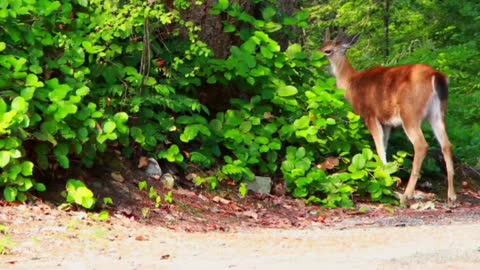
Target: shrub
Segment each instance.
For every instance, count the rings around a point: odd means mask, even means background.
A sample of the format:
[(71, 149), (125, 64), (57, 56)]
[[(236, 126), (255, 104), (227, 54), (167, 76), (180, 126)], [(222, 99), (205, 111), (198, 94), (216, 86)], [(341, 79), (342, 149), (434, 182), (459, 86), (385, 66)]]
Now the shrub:
[[(94, 166), (97, 153), (116, 147), (122, 149), (124, 156), (131, 157), (137, 151), (145, 151), (158, 158), (177, 163), (184, 168), (194, 164), (204, 170), (213, 169), (213, 174), (204, 174), (197, 182), (208, 182), (212, 188), (225, 179), (232, 179), (240, 183), (251, 181), (259, 174), (284, 178), (293, 195), (329, 206), (352, 206), (351, 195), (355, 192), (369, 194), (376, 201), (389, 196), (396, 165), (381, 165), (370, 150), (361, 150), (369, 144), (364, 138), (365, 130), (359, 119), (342, 100), (342, 92), (335, 88), (335, 82), (323, 70), (328, 63), (319, 52), (307, 52), (299, 43), (292, 43), (283, 49), (275, 39), (282, 29), (286, 31), (307, 26), (308, 13), (300, 12), (290, 17), (283, 15), (266, 1), (260, 1), (265, 8), (258, 18), (247, 13), (240, 4), (222, 0), (210, 10), (213, 15), (226, 17), (224, 31), (239, 36), (238, 44), (233, 45), (226, 59), (215, 58), (212, 51), (199, 38), (199, 27), (182, 18), (182, 11), (193, 7), (189, 1), (175, 1), (174, 8), (166, 8), (164, 4), (137, 0), (121, 3), (79, 0), (9, 1), (0, 4), (0, 22), (5, 30), (0, 35), (0, 89), (3, 95), (0, 101), (0, 151), (1, 183), (5, 199), (25, 201), (25, 193), (33, 188), (42, 191), (46, 187), (32, 179), (33, 169), (52, 170), (56, 165), (69, 170), (72, 160), (79, 160), (86, 167)], [(209, 88), (237, 90), (241, 93), (231, 100), (228, 109), (214, 111), (199, 101), (199, 89)], [(82, 183), (69, 181), (69, 200), (91, 209), (95, 199), (87, 192), (85, 202), (76, 190), (82, 189)], [(316, 168), (329, 157), (336, 157), (340, 163), (329, 170)], [(240, 184), (241, 193), (245, 194), (245, 184)]]

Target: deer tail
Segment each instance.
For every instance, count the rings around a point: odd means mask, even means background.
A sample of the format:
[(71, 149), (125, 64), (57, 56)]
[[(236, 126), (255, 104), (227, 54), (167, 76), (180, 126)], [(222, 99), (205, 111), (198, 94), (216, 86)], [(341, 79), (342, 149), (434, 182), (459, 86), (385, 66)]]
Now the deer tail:
[(433, 85), (434, 89), (437, 93), (437, 94), (441, 101), (446, 101), (448, 98), (448, 78), (444, 75), (439, 73), (435, 73), (437, 74), (434, 74), (432, 79), (433, 81)]

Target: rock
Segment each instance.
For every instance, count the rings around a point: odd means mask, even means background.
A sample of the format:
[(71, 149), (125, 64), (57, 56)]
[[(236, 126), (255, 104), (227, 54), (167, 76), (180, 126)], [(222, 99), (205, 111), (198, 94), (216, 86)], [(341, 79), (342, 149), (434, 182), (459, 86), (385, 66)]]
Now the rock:
[(248, 189), (258, 193), (265, 194), (270, 194), (272, 186), (272, 181), (270, 177), (267, 177), (257, 176), (254, 178), (256, 178), (254, 182), (247, 183), (247, 187)]
[(166, 173), (161, 176), (160, 180), (163, 185), (168, 188), (171, 189), (174, 187), (175, 183), (175, 178), (172, 174), (168, 173)]
[(185, 178), (186, 179), (189, 181), (193, 182), (198, 176), (196, 173), (190, 173), (186, 175)]
[(119, 172), (113, 172), (112, 171), (111, 176), (114, 180), (118, 182), (123, 183), (125, 180), (121, 173)]
[(148, 159), (149, 163), (146, 169), (146, 174), (150, 176), (161, 175), (162, 175), (162, 170), (157, 161), (153, 158), (150, 158)]

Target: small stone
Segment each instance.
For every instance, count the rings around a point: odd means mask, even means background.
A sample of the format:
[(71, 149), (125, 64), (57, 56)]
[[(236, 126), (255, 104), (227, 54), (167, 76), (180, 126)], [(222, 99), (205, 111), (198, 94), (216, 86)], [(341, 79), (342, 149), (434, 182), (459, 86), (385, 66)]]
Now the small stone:
[(209, 199), (203, 195), (201, 193), (200, 195), (199, 193), (198, 198), (205, 202), (208, 202)]
[(114, 180), (118, 182), (123, 183), (125, 180), (121, 173), (119, 172), (113, 172), (112, 171), (111, 176)]
[(175, 177), (169, 173), (166, 173), (161, 176), (160, 180), (163, 185), (168, 188), (171, 189), (174, 187), (175, 183)]
[(258, 193), (265, 194), (270, 194), (272, 186), (272, 181), (270, 177), (268, 177), (256, 176), (254, 182), (247, 183), (247, 187), (248, 189)]
[(155, 175), (162, 175), (162, 170), (157, 161), (153, 158), (150, 158), (148, 159), (149, 163), (146, 169), (146, 174), (150, 176)]
[(185, 176), (185, 177), (188, 181), (192, 181), (196, 179), (198, 176), (196, 173), (190, 173)]

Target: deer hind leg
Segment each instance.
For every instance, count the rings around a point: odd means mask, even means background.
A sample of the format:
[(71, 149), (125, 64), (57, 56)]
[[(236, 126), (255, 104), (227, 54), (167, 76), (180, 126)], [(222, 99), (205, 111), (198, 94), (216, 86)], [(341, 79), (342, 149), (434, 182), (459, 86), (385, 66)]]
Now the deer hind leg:
[(441, 147), (446, 166), (447, 173), (448, 191), (447, 195), (448, 197), (448, 206), (454, 206), (456, 199), (456, 194), (454, 190), (453, 177), (454, 179), (454, 170), (452, 156), (452, 147), (450, 142), (446, 131), (444, 118), (442, 113), (439, 111), (432, 113), (429, 117), (429, 121), (436, 137)]
[(386, 153), (388, 147), (388, 143), (390, 136), (392, 128), (392, 126), (382, 125), (383, 135), (383, 139), (384, 149)]
[[(377, 153), (382, 161), (385, 165), (387, 163), (386, 156), (385, 137), (384, 132), (384, 128), (376, 118), (368, 118), (370, 119), (366, 119), (366, 124), (373, 138), (375, 145)], [(391, 132), (388, 132), (388, 136), (389, 134)]]
[(400, 203), (405, 203), (409, 200), (413, 198), (414, 193), (416, 184), (419, 177), (422, 164), (428, 150), (428, 145), (424, 137), (423, 133), (421, 129), (421, 122), (417, 122), (409, 125), (404, 124), (404, 129), (407, 136), (412, 143), (414, 147), (414, 158), (410, 177), (406, 188), (403, 195), (400, 199)]

